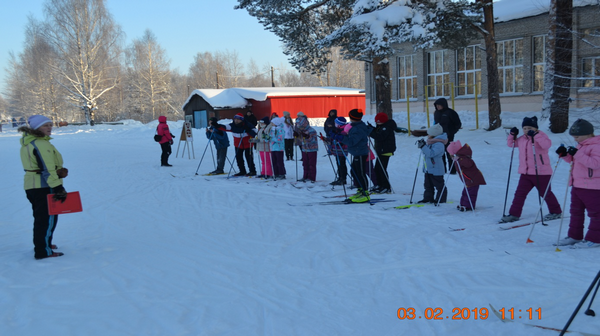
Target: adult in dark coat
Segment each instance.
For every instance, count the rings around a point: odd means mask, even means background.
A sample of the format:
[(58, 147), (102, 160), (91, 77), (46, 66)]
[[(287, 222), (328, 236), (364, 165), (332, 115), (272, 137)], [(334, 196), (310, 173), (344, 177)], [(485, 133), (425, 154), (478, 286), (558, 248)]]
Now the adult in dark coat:
[(258, 124), (257, 118), (256, 117), (251, 110), (249, 110), (246, 113), (246, 117), (245, 115), (244, 120), (251, 124), (254, 129)]
[(397, 125), (393, 119), (389, 119), (386, 113), (379, 113), (375, 116), (376, 128), (369, 124), (370, 132), (369, 136), (374, 139), (374, 145), (377, 158), (375, 168), (378, 184), (378, 188), (373, 191), (380, 193), (387, 193), (391, 191), (391, 186), (388, 177), (387, 167), (391, 156), (392, 156), (396, 149), (395, 129), (397, 128)]
[(331, 132), (335, 132), (336, 128), (336, 126), (335, 121), (338, 116), (337, 115), (337, 110), (333, 109), (329, 111), (328, 116), (324, 124), (324, 132), (328, 137)]
[[(447, 100), (444, 98), (439, 98), (434, 102), (434, 106), (436, 110), (434, 113), (434, 123), (439, 124), (442, 126), (444, 133), (446, 133), (448, 138), (448, 142), (446, 145), (446, 149), (450, 142), (454, 141), (454, 135), (459, 131), (462, 126), (462, 124), (457, 112), (449, 108)], [(456, 174), (456, 168), (452, 164), (452, 158), (446, 151), (446, 155), (443, 156), (444, 166), (448, 165), (448, 170), (452, 165), (451, 174)]]

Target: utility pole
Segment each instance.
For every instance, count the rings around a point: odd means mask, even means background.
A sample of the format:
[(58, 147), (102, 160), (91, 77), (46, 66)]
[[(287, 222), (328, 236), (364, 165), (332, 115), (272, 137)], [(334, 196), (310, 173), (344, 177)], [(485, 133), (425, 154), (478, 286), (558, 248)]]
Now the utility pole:
[(274, 78), (274, 68), (275, 67), (271, 66), (271, 77), (272, 87), (275, 87)]
[(218, 70), (216, 73), (216, 88), (219, 89), (219, 81)]

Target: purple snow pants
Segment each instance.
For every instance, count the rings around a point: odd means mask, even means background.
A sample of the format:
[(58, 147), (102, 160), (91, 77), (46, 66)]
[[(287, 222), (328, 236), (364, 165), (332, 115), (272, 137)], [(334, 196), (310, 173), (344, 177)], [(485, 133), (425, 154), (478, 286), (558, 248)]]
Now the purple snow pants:
[[(517, 217), (521, 216), (523, 207), (528, 194), (535, 186), (542, 198), (548, 186), (548, 189), (545, 200), (550, 214), (561, 214), (562, 212), (561, 207), (551, 189), (548, 185), (550, 181), (551, 175), (531, 175), (521, 174), (519, 181), (509, 213), (509, 214)], [(539, 185), (537, 185), (537, 180), (539, 177)]]
[[(460, 201), (460, 205), (463, 206), (468, 209), (472, 209), (476, 207), (476, 202), (478, 194), (478, 192), (480, 185), (475, 185), (477, 186), (472, 186), (468, 188), (463, 188), (463, 189), (462, 195)], [(471, 208), (471, 204), (472, 202), (472, 206)]]
[(585, 236), (585, 240), (600, 244), (600, 190), (572, 187), (571, 196), (570, 216), (571, 216), (569, 227), (568, 236), (574, 239), (583, 239), (585, 215), (585, 210), (587, 210), (590, 221), (587, 233)]
[(316, 181), (316, 168), (317, 156), (317, 152), (304, 152), (303, 150), (302, 155), (303, 175), (303, 179), (307, 179), (312, 181)]
[(283, 158), (284, 156), (284, 152), (282, 151), (273, 151), (271, 152), (273, 167), (273, 172), (275, 176), (282, 176), (286, 175), (286, 171)]

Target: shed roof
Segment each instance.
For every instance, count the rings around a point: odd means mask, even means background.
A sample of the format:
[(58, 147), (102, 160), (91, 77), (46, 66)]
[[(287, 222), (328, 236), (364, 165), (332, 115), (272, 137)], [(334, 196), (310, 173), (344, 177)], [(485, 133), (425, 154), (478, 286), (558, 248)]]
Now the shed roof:
[(247, 99), (252, 99), (258, 101), (265, 101), (269, 97), (296, 96), (339, 96), (364, 94), (364, 90), (358, 89), (335, 87), (258, 87), (254, 88), (240, 88), (218, 89), (197, 89), (192, 92), (182, 106), (182, 110), (186, 106), (195, 94), (201, 97), (216, 110), (221, 109), (243, 108), (248, 105)]

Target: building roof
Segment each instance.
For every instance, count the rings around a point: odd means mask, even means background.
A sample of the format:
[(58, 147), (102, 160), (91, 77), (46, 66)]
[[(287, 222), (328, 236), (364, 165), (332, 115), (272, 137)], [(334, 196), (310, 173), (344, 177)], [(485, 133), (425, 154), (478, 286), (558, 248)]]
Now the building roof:
[[(493, 4), (494, 8), (493, 9), (496, 23), (500, 22), (504, 22), (512, 20), (535, 16), (549, 12), (551, 0), (495, 0)], [(581, 7), (591, 5), (598, 5), (598, 0), (573, 0), (573, 7)]]
[(182, 106), (182, 110), (186, 106), (194, 95), (200, 96), (215, 109), (226, 109), (243, 108), (248, 105), (247, 99), (252, 99), (258, 101), (266, 101), (269, 97), (296, 96), (339, 96), (364, 94), (364, 90), (358, 89), (335, 87), (257, 87), (255, 88), (240, 88), (218, 89), (198, 89), (193, 91)]

